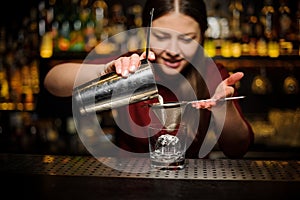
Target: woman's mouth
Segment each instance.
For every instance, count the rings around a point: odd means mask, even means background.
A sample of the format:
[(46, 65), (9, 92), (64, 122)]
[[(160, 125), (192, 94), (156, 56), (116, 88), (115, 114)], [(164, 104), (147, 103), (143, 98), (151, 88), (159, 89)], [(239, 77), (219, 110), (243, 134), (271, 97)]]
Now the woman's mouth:
[(180, 66), (181, 60), (182, 59), (178, 60), (171, 60), (163, 59), (164, 61), (164, 65), (165, 65), (172, 68), (176, 68)]

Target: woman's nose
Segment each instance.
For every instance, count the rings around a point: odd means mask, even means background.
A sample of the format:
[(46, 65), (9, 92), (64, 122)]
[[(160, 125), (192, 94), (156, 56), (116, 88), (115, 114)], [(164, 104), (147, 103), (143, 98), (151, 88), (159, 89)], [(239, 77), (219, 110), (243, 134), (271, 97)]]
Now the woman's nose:
[(175, 57), (179, 56), (179, 53), (177, 52), (166, 50), (167, 55), (171, 57)]
[(169, 56), (173, 56), (174, 57), (179, 56), (180, 52), (179, 54), (178, 42), (177, 41), (173, 39), (169, 44), (168, 48), (166, 48), (166, 51)]

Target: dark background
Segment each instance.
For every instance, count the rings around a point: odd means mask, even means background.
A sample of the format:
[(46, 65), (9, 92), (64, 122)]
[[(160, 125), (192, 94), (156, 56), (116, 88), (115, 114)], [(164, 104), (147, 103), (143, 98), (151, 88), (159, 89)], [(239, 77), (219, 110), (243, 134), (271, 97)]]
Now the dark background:
[(24, 16), (29, 16), (30, 9), (37, 6), (39, 1), (41, 0), (25, 0), (27, 1), (19, 0), (9, 0), (4, 3), (0, 6), (0, 10), (1, 26), (5, 26), (8, 28), (13, 29), (19, 26)]
[[(39, 3), (43, 0), (10, 0), (5, 2), (5, 4), (0, 5), (0, 27), (5, 27), (8, 33), (13, 34), (17, 32), (18, 32), (19, 28), (22, 24), (22, 20), (26, 17), (24, 16), (29, 17), (31, 7), (32, 8), (37, 8)], [(131, 4), (136, 3), (140, 3), (142, 6), (145, 1), (146, 0), (107, 0), (105, 1), (108, 5), (108, 6), (116, 2), (121, 2), (124, 7), (126, 7)], [(59, 1), (64, 1), (62, 0), (56, 0)]]

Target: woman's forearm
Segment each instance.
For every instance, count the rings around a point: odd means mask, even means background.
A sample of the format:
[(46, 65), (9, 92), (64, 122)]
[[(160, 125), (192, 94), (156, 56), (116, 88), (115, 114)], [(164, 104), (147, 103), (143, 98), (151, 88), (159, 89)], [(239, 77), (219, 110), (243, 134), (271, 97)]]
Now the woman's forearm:
[(105, 65), (86, 64), (76, 63), (64, 63), (55, 66), (48, 72), (44, 80), (44, 85), (47, 90), (52, 94), (56, 96), (65, 97), (72, 95), (73, 88), (79, 85), (96, 78), (104, 71)]
[[(217, 126), (222, 127), (222, 131), (220, 137), (218, 141), (220, 147), (226, 156), (234, 158), (238, 158), (243, 156), (247, 151), (251, 142), (251, 138), (249, 128), (232, 101), (228, 101), (230, 102), (226, 102), (226, 109), (220, 107), (220, 108), (216, 107), (213, 112), (213, 116)], [(224, 112), (226, 113), (224, 117)]]

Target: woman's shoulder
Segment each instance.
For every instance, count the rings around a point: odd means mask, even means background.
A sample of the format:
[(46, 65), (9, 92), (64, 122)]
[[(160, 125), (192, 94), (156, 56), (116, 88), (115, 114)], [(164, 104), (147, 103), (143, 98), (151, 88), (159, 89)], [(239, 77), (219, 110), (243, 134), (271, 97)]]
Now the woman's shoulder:
[(221, 75), (223, 79), (228, 78), (230, 76), (229, 72), (226, 68), (222, 63), (216, 63), (216, 65), (219, 71), (220, 71), (220, 75)]
[(220, 72), (228, 73), (227, 69), (226, 68), (223, 64), (219, 62), (215, 62), (215, 64)]
[(228, 77), (229, 77), (229, 73), (225, 66), (222, 63), (218, 62), (210, 62), (212, 66), (208, 67), (208, 74), (209, 76), (216, 75), (218, 74), (216, 72), (221, 75), (222, 79), (224, 79)]

